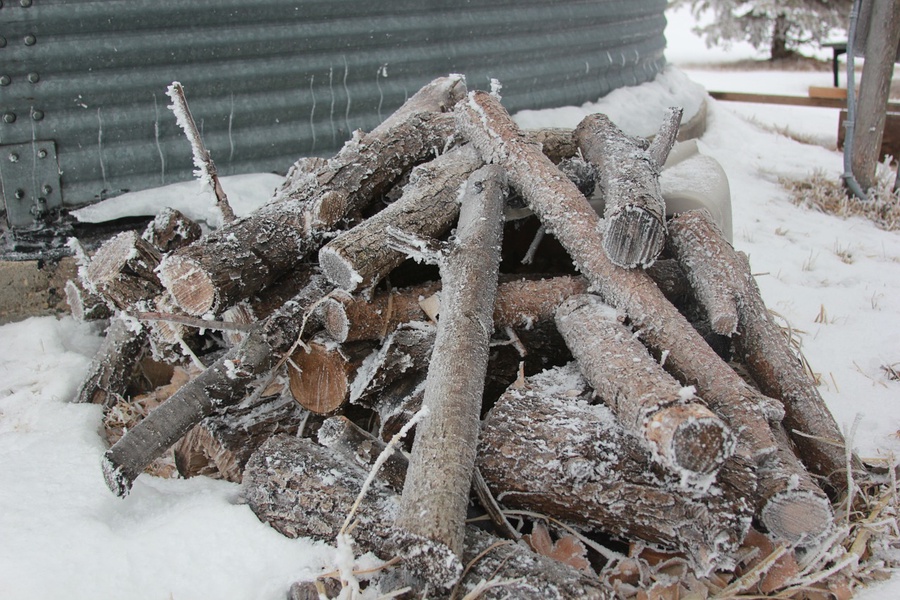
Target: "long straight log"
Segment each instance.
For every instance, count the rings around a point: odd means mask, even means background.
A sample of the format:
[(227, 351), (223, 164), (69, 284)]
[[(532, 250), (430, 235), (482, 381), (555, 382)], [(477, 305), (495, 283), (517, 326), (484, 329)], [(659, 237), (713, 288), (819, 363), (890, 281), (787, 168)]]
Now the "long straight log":
[(623, 427), (645, 443), (656, 460), (689, 483), (701, 486), (709, 484), (711, 475), (734, 453), (734, 436), (725, 424), (704, 405), (697, 401), (691, 388), (685, 388), (663, 369), (649, 354), (647, 350), (618, 319), (618, 313), (594, 295), (572, 296), (559, 307), (556, 317), (557, 325), (577, 361), (582, 374), (619, 419)]
[(294, 267), (305, 255), (318, 249), (322, 242), (321, 235), (346, 217), (364, 208), (412, 166), (446, 145), (452, 133), (452, 125), (440, 111), (451, 106), (465, 89), (460, 77), (444, 77), (436, 80), (415, 94), (388, 120), (369, 134), (348, 142), (335, 157), (305, 177), (300, 177), (295, 187), (285, 193), (285, 199), (268, 203), (247, 217), (232, 222), (208, 234), (196, 242), (167, 256), (160, 266), (160, 278), (182, 309), (190, 315), (218, 314), (233, 304), (263, 288)]
[(650, 452), (623, 428), (605, 406), (588, 404), (593, 392), (573, 363), (526, 379), (523, 386), (509, 388), (484, 419), (479, 448), (478, 467), (497, 501), (506, 506), (528, 509), (590, 529), (686, 553), (701, 574), (730, 564), (750, 525), (752, 508), (747, 499), (754, 495), (754, 478), (748, 464), (734, 458), (723, 467), (708, 496), (699, 496), (686, 492), (677, 476), (654, 468)]
[[(259, 519), (289, 537), (309, 537), (333, 544), (367, 476), (364, 469), (307, 439), (278, 435), (265, 443), (250, 460), (245, 471), (242, 495)], [(552, 559), (534, 553), (523, 546), (506, 542), (472, 526), (464, 529), (465, 537), (463, 561), (471, 566), (454, 592), (442, 591), (429, 581), (426, 596), (439, 599), (465, 597), (481, 582), (495, 581), (503, 582), (501, 586), (487, 588), (478, 598), (515, 598), (525, 600), (611, 599), (613, 593), (598, 580)], [(414, 569), (423, 560), (435, 556), (416, 556), (413, 550), (419, 547), (416, 537), (393, 525), (397, 509), (397, 496), (383, 486), (373, 485), (363, 499), (354, 517), (360, 522), (352, 531), (354, 551), (360, 555), (370, 551), (384, 561), (400, 557), (405, 568)], [(389, 593), (392, 572), (389, 568), (382, 578), (382, 593)], [(425, 584), (413, 584), (412, 592), (418, 597), (425, 591)]]
[[(696, 293), (708, 310), (711, 322), (721, 322), (734, 320), (734, 340), (738, 356), (762, 391), (768, 395), (781, 401), (785, 411), (784, 423), (805, 465), (814, 473), (826, 479), (832, 488), (839, 491), (845, 491), (847, 462), (844, 437), (814, 384), (766, 307), (752, 274), (747, 256), (733, 249), (705, 211), (690, 211), (674, 218), (670, 226), (672, 251), (682, 265)], [(863, 471), (862, 463), (854, 456), (849, 466), (855, 470)]]
[(103, 340), (94, 357), (87, 374), (80, 386), (73, 401), (77, 403), (94, 403), (110, 407), (123, 397), (146, 346), (147, 334), (145, 329), (135, 333), (128, 322), (120, 317), (112, 317)]
[[(447, 548), (461, 561), (463, 553), (464, 524), (474, 466), (482, 396), (488, 359), (490, 337), (493, 330), (492, 314), (496, 293), (502, 225), (502, 209), (506, 191), (502, 172), (497, 166), (478, 169), (468, 180), (462, 198), (457, 238), (441, 267), (444, 299), (431, 362), (426, 382), (423, 409), (427, 411), (417, 430), (397, 523), (398, 527)], [(435, 583), (441, 587), (451, 587), (461, 575), (464, 564), (458, 562), (451, 566), (434, 564), (435, 572), (448, 571), (449, 577)]]
[(369, 297), (374, 286), (385, 276), (407, 259), (405, 254), (389, 246), (392, 229), (423, 238), (436, 238), (448, 231), (459, 215), (459, 190), (471, 173), (483, 164), (474, 148), (464, 146), (445, 153), (429, 162), (414, 168), (400, 198), (378, 213), (329, 242), (318, 251), (319, 263), (325, 275), (337, 286), (350, 292), (360, 290), (363, 295)]
[(301, 332), (304, 317), (313, 303), (325, 295), (328, 289), (323, 277), (314, 277), (306, 288), (267, 319), (254, 327), (240, 345), (231, 349), (196, 378), (184, 386), (126, 434), (104, 454), (102, 465), (107, 485), (119, 496), (127, 495), (135, 479), (152, 460), (161, 454), (204, 418), (215, 411), (240, 402), (260, 376), (274, 367), (281, 355), (290, 349)]
[[(606, 228), (603, 249), (614, 264), (625, 268), (646, 267), (655, 261), (665, 245), (665, 206), (658, 180), (661, 163), (657, 163), (648, 151), (645, 140), (637, 140), (626, 135), (604, 114), (594, 114), (584, 118), (575, 130), (575, 137), (585, 158), (597, 167), (605, 201), (604, 215)], [(660, 153), (669, 149), (660, 143)]]

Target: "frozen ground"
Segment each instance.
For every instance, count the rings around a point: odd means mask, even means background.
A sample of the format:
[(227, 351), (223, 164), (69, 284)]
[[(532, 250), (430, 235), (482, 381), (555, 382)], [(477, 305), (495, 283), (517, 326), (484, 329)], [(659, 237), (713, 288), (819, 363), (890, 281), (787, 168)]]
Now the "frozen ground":
[[(19, 600), (128, 598), (133, 599), (281, 599), (288, 584), (336, 562), (332, 548), (304, 540), (287, 540), (257, 520), (248, 508), (235, 503), (238, 486), (206, 479), (160, 480), (142, 474), (129, 497), (121, 501), (106, 490), (98, 464), (104, 448), (97, 434), (101, 418), (99, 407), (68, 404), (100, 339), (96, 330), (68, 319), (39, 318), (0, 327), (0, 583), (0, 597)], [(762, 106), (751, 121), (738, 105), (709, 101), (709, 129), (700, 142), (703, 151), (719, 160), (728, 174), (732, 194), (736, 248), (748, 253), (767, 304), (802, 334), (804, 354), (822, 378), (821, 391), (840, 424), (848, 429), (859, 419), (853, 443), (863, 456), (889, 458), (900, 452), (900, 382), (890, 380), (884, 367), (900, 368), (900, 234), (883, 232), (861, 219), (843, 220), (793, 206), (778, 181), (779, 176), (802, 177), (818, 169), (836, 178), (841, 171), (841, 155), (818, 145), (804, 145), (766, 128), (781, 123), (827, 137), (837, 128), (837, 116), (818, 115), (815, 110)], [(694, 65), (690, 69), (669, 71), (661, 81), (613, 94), (594, 105), (520, 114), (518, 119), (531, 125), (573, 125), (584, 111), (601, 110), (625, 115), (636, 105), (662, 108), (678, 93), (686, 103), (694, 98), (693, 86), (672, 84), (689, 78), (710, 88), (780, 93), (806, 93), (798, 73), (756, 73), (698, 68), (698, 56), (713, 60), (743, 58), (744, 47), (725, 54), (707, 53), (676, 14), (669, 32), (671, 62)], [(247, 209), (268, 197), (274, 185), (269, 175), (242, 180)], [(858, 594), (865, 600), (900, 597), (900, 582), (894, 581)], [(145, 192), (141, 202), (165, 204), (171, 198), (169, 190)], [(814, 73), (818, 85), (829, 85), (830, 72)], [(185, 186), (179, 194), (189, 200), (196, 192)]]

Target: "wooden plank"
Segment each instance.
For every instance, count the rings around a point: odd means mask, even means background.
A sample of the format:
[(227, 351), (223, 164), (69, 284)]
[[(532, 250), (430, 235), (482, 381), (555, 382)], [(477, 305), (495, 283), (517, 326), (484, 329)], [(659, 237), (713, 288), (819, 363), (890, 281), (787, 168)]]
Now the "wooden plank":
[(809, 86), (808, 91), (809, 98), (826, 98), (846, 100), (847, 96), (847, 88), (833, 87)]
[[(708, 94), (715, 99), (725, 101), (802, 106), (846, 109), (846, 100), (842, 99), (796, 96), (734, 92), (709, 91)], [(887, 110), (891, 112), (900, 112), (900, 103), (888, 103)]]
[[(896, 157), (900, 157), (900, 112), (887, 112), (885, 118), (884, 129), (879, 156), (890, 155)], [(846, 133), (844, 124), (847, 116), (847, 110), (841, 110), (839, 120), (837, 146), (839, 150), (843, 148)]]

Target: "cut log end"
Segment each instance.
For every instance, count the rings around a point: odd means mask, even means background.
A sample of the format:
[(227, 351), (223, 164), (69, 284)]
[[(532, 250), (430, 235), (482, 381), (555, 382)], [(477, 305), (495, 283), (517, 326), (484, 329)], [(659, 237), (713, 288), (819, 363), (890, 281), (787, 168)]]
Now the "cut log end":
[(215, 285), (211, 277), (198, 262), (186, 257), (173, 255), (164, 260), (158, 268), (163, 285), (168, 289), (178, 306), (188, 314), (194, 316), (201, 316), (211, 312), (216, 308), (217, 293)]
[(332, 414), (345, 404), (349, 396), (349, 382), (346, 362), (339, 353), (320, 344), (314, 343), (309, 345), (309, 351), (300, 348), (292, 358), (292, 365), (289, 370), (289, 382), (291, 395), (305, 408), (311, 412), (322, 415)]
[(105, 482), (108, 488), (118, 496), (123, 498), (129, 494), (135, 477), (131, 476), (125, 472), (125, 468), (121, 465), (117, 465), (109, 451), (101, 458), (101, 467)]
[(319, 265), (328, 280), (336, 285), (336, 286), (349, 292), (355, 291), (364, 280), (354, 267), (354, 265), (339, 253), (332, 248), (326, 246), (321, 249), (318, 255)]
[[(722, 465), (734, 452), (735, 440), (729, 429), (721, 420), (701, 406), (708, 416), (692, 416), (686, 419), (675, 429), (671, 443), (671, 455), (674, 463), (686, 470), (702, 474), (712, 473)], [(670, 408), (660, 412), (688, 410), (698, 405), (689, 405)]]
[(808, 490), (793, 490), (789, 489), (771, 497), (761, 511), (760, 521), (775, 538), (803, 546), (813, 545), (819, 541), (832, 529), (833, 515), (828, 499), (822, 494), (817, 494)]
[(607, 218), (607, 228), (603, 243), (606, 254), (615, 265), (626, 268), (650, 267), (661, 252), (665, 243), (665, 224), (654, 214), (638, 207), (628, 206)]
[(349, 335), (351, 323), (343, 304), (329, 297), (320, 304), (319, 309), (325, 334), (334, 341), (341, 343), (347, 341)]

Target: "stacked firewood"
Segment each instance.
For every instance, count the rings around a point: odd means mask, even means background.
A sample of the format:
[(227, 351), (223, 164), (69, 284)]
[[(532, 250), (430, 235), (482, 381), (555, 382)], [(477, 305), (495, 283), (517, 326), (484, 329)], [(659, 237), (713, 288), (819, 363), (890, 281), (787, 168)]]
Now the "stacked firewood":
[[(298, 160), (270, 203), (207, 234), (174, 210), (163, 213), (142, 233), (126, 232), (106, 242), (82, 269), (81, 281), (70, 286), (73, 307), (86, 317), (98, 303), (116, 312), (78, 399), (113, 407), (124, 403), (145, 355), (194, 375), (130, 427), (104, 456), (103, 469), (111, 490), (123, 497), (146, 467), (171, 450), (181, 475), (206, 474), (243, 482), (244, 496), (258, 517), (285, 534), (353, 544), (355, 553), (372, 552), (389, 564), (367, 584), (342, 565), (334, 579), (294, 586), (295, 598), (363, 585), (440, 597), (470, 592), (503, 597), (607, 597), (611, 583), (591, 573), (618, 564), (622, 542), (681, 555), (697, 576), (734, 567), (749, 532), (762, 529), (776, 543), (811, 548), (830, 534), (833, 518), (831, 500), (847, 491), (848, 470), (860, 469), (808, 374), (762, 302), (745, 256), (733, 249), (704, 211), (667, 217), (657, 178), (675, 139), (682, 112), (673, 109), (651, 142), (625, 135), (603, 115), (590, 115), (574, 130), (520, 131), (493, 92), (467, 92), (462, 78), (453, 75), (428, 84), (374, 131), (356, 134), (333, 158)], [(575, 550), (561, 563), (535, 550), (548, 545), (546, 526), (551, 522)], [(466, 521), (475, 507), (487, 516), (483, 527)], [(602, 219), (587, 198), (606, 203)]]

